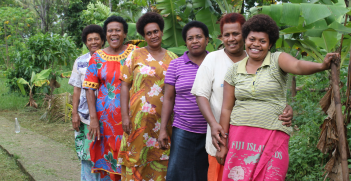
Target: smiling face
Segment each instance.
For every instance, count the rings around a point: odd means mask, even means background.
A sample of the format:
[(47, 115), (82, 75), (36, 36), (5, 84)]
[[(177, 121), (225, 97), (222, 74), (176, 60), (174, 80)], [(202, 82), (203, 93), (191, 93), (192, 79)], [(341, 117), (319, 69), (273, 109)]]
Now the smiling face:
[(96, 33), (90, 33), (87, 35), (86, 44), (86, 45), (90, 52), (90, 54), (92, 54), (97, 50), (101, 49), (102, 46), (104, 41), (101, 39), (100, 34)]
[(206, 38), (201, 28), (193, 27), (187, 31), (186, 38), (186, 45), (188, 49), (190, 54), (193, 56), (197, 56), (202, 54), (206, 52), (206, 47), (208, 43), (208, 39), (210, 38)]
[(271, 47), (269, 40), (269, 36), (267, 33), (263, 32), (255, 32), (251, 31), (248, 35), (245, 41), (246, 50), (250, 58), (251, 59), (257, 61), (263, 61), (266, 56), (268, 52)]
[(244, 42), (243, 40), (241, 27), (240, 23), (236, 22), (237, 23), (227, 23), (223, 25), (223, 32), (222, 37), (223, 43), (227, 52), (234, 54), (241, 53), (243, 50)]
[(108, 42), (110, 47), (114, 49), (116, 49), (122, 46), (125, 38), (126, 38), (127, 35), (126, 34), (124, 31), (123, 26), (123, 24), (118, 22), (110, 22), (107, 26), (106, 38)]
[(152, 22), (154, 23), (148, 23), (144, 28), (144, 33), (145, 33), (144, 37), (146, 42), (147, 42), (148, 46), (152, 47), (156, 47), (161, 46), (163, 33), (160, 29), (158, 25), (159, 24)]

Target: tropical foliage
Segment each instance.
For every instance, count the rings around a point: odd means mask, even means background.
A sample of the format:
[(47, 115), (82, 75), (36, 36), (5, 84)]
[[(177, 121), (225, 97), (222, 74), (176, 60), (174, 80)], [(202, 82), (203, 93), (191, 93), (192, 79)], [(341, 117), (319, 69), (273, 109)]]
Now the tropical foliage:
[(38, 106), (34, 99), (33, 100), (33, 95), (32, 91), (34, 86), (40, 87), (45, 84), (49, 82), (47, 79), (51, 71), (51, 69), (46, 69), (37, 74), (34, 72), (33, 71), (31, 77), (30, 81), (26, 81), (25, 79), (21, 78), (18, 79), (17, 83), (23, 95), (26, 95), (23, 85), (28, 85), (30, 91), (29, 94), (29, 102), (25, 105), (27, 106), (31, 106), (37, 108)]
[[(290, 3), (274, 4), (274, 5), (251, 8), (250, 12), (254, 14), (261, 13), (266, 14), (272, 17), (280, 27), (280, 38), (276, 44), (276, 48), (291, 54), (299, 58), (312, 61), (322, 62), (326, 53), (336, 51), (341, 53), (341, 67), (340, 72), (341, 82), (346, 83), (348, 74), (344, 61), (349, 55), (351, 40), (349, 35), (351, 31), (350, 25), (347, 21), (347, 14), (351, 12), (346, 6), (344, 1), (328, 1), (306, 2), (295, 0)], [(300, 125), (297, 132), (290, 140), (290, 152), (291, 160), (287, 178), (290, 180), (317, 180), (323, 177), (333, 180), (338, 180), (333, 170), (337, 168), (341, 170), (337, 160), (341, 155), (332, 153), (337, 146), (336, 142), (330, 143), (330, 141), (325, 141), (321, 133), (337, 128), (331, 125), (328, 128), (324, 126), (330, 121), (335, 124), (335, 118), (332, 116), (324, 119), (325, 115), (320, 109), (318, 103), (322, 96), (308, 98), (313, 102), (304, 102), (302, 99), (306, 100), (306, 96), (314, 94), (309, 90), (304, 94), (299, 94), (293, 99), (298, 103), (292, 102), (295, 108), (304, 110), (298, 118)], [(324, 73), (319, 73), (318, 81), (319, 89), (322, 90), (329, 86), (329, 72)], [(330, 156), (324, 155), (327, 151), (323, 151), (326, 144), (329, 149)], [(325, 133), (326, 140), (333, 140), (330, 133)], [(309, 87), (307, 81), (303, 86), (304, 88)], [(321, 171), (324, 167), (326, 175), (323, 175)], [(348, 130), (349, 140), (350, 145), (350, 130)], [(346, 92), (344, 87), (340, 93)], [(344, 133), (338, 132), (336, 136)], [(348, 113), (345, 110), (345, 118)], [(319, 127), (324, 128), (320, 132)], [(296, 84), (293, 80), (292, 85)], [(304, 114), (305, 111), (310, 114)]]
[[(320, 62), (327, 52), (341, 51), (341, 59), (340, 76), (342, 85), (347, 85), (349, 50), (351, 46), (351, 24), (345, 15), (351, 15), (350, 10), (342, 0), (245, 0), (99, 0), (0, 0), (0, 76), (5, 75), (11, 91), (19, 91), (37, 97), (36, 91), (48, 94), (53, 92), (54, 87), (60, 87), (55, 82), (58, 75), (69, 76), (61, 72), (71, 71), (72, 63), (80, 53), (88, 51), (81, 41), (81, 32), (84, 27), (90, 24), (97, 24), (102, 25), (104, 20), (112, 14), (124, 17), (129, 25), (127, 41), (137, 44), (141, 47), (147, 45), (142, 41), (143, 37), (136, 33), (136, 22), (143, 13), (153, 11), (161, 14), (165, 21), (165, 26), (162, 46), (181, 56), (187, 49), (181, 36), (181, 31), (185, 24), (193, 20), (203, 21), (210, 29), (210, 41), (207, 47), (207, 51), (214, 51), (221, 47), (220, 32), (218, 21), (225, 13), (238, 12), (248, 18), (255, 14), (262, 13), (270, 16), (278, 23), (280, 30), (280, 38), (272, 51), (284, 51), (299, 59)], [(325, 71), (311, 76), (296, 76), (296, 85), (300, 89), (294, 98), (289, 97), (289, 101), (295, 112), (294, 118), (295, 132), (291, 137), (289, 146), (290, 158), (290, 164), (286, 180), (321, 180), (325, 177), (323, 169), (329, 158), (316, 148), (319, 139), (320, 127), (325, 117), (318, 104), (323, 95), (323, 90), (329, 86), (329, 72)], [(67, 120), (70, 115), (68, 108), (70, 96), (66, 94), (52, 96), (48, 98), (57, 101), (60, 109), (56, 105), (48, 106), (46, 118)], [(32, 79), (32, 72), (40, 72), (48, 68), (52, 69), (46, 79), (50, 80), (51, 89), (46, 83), (39, 89), (29, 81), (23, 81)], [(347, 86), (341, 88), (342, 102), (346, 100), (345, 92)], [(351, 145), (351, 126), (347, 125), (348, 140)], [(343, 109), (347, 110), (344, 105)]]
[(17, 53), (13, 57), (13, 62), (14, 68), (9, 70), (8, 71), (8, 85), (11, 90), (17, 90), (17, 79), (21, 77), (27, 80), (30, 79), (31, 72), (39, 72), (45, 69), (52, 68), (52, 71), (49, 77), (50, 81), (50, 89), (45, 92), (53, 91), (55, 87), (59, 87), (58, 83), (56, 83), (56, 79), (61, 73), (61, 71), (54, 68), (61, 65), (66, 66), (72, 66), (73, 60), (75, 60), (78, 55), (79, 51), (75, 46), (72, 40), (66, 35), (62, 36), (55, 34), (54, 35), (37, 33), (36, 35), (30, 37), (26, 43), (27, 47), (23, 50), (15, 52)]

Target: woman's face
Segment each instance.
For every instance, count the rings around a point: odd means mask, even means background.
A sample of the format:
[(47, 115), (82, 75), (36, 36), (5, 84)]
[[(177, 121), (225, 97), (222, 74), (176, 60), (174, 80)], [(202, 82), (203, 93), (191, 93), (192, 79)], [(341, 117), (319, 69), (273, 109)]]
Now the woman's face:
[(223, 32), (222, 37), (223, 43), (225, 47), (226, 51), (227, 51), (232, 54), (241, 53), (239, 52), (243, 51), (244, 42), (242, 36), (242, 28), (240, 23), (236, 22), (237, 23), (225, 23), (223, 26)]
[(162, 41), (163, 32), (160, 29), (158, 25), (159, 24), (152, 22), (154, 23), (148, 23), (144, 28), (144, 33), (145, 33), (144, 37), (146, 42), (147, 42), (148, 46), (153, 47), (157, 47), (161, 45)]
[(89, 33), (87, 36), (86, 45), (91, 54), (92, 54), (97, 50), (101, 49), (104, 42), (101, 38), (100, 35), (101, 34), (95, 33)]
[(189, 51), (189, 53), (193, 56), (197, 56), (202, 54), (206, 51), (206, 47), (208, 43), (208, 38), (206, 38), (201, 28), (193, 27), (188, 30), (186, 36), (186, 45)]
[(118, 22), (111, 22), (107, 24), (107, 27), (106, 38), (108, 42), (110, 47), (114, 49), (116, 49), (122, 46), (125, 38), (127, 37), (126, 32), (124, 32), (123, 25), (122, 23)]
[(249, 56), (252, 60), (256, 60), (259, 61), (264, 60), (268, 52), (271, 47), (269, 40), (269, 36), (267, 33), (263, 32), (255, 32), (251, 31), (248, 35), (245, 41), (246, 50)]

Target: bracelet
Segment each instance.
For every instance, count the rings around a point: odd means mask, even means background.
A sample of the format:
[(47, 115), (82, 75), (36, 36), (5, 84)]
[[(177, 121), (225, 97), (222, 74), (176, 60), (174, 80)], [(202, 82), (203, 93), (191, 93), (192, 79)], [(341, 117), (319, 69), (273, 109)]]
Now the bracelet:
[(228, 132), (227, 134), (226, 132), (225, 135), (229, 136)]

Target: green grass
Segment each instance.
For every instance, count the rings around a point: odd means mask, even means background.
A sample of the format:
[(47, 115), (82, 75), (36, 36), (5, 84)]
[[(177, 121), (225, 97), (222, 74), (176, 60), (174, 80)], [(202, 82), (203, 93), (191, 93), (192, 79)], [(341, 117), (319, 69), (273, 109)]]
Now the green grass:
[(57, 80), (60, 84), (60, 88), (58, 88), (54, 90), (54, 94), (60, 94), (66, 92), (70, 92), (68, 93), (73, 94), (73, 86), (72, 86), (68, 84), (69, 78), (58, 78), (58, 80)]
[(5, 85), (6, 78), (0, 78), (0, 110), (17, 110), (23, 108), (26, 104), (28, 102), (29, 98), (24, 96), (21, 94), (17, 92), (13, 93), (9, 93), (9, 91), (7, 87)]
[(1, 149), (0, 150), (0, 177), (2, 181), (22, 181), (29, 180), (29, 179), (19, 168), (16, 163), (14, 158), (10, 157)]
[[(37, 133), (48, 137), (54, 140), (63, 144), (72, 149), (74, 149), (74, 133), (71, 124), (70, 120), (66, 122), (56, 122), (50, 123), (46, 121), (38, 119), (45, 113), (45, 109), (41, 107), (43, 100), (43, 96), (39, 96), (37, 95), (34, 97), (40, 108), (36, 109), (31, 107), (25, 107), (26, 103), (28, 102), (29, 98), (28, 96), (23, 96), (19, 93), (8, 93), (8, 89), (5, 85), (5, 79), (0, 78), (0, 115), (6, 118), (11, 121), (16, 120), (13, 118), (17, 117), (19, 121), (21, 126)], [(60, 88), (55, 89), (54, 94), (58, 94), (66, 92), (73, 94), (73, 87), (68, 84), (68, 78), (59, 78), (58, 81), (61, 85)]]
[[(24, 96), (20, 93), (18, 92), (14, 92), (10, 93), (8, 87), (6, 87), (5, 82), (6, 82), (6, 78), (0, 78), (0, 110), (16, 110), (23, 109), (27, 103), (29, 99), (29, 97), (28, 96)], [(58, 78), (58, 82), (60, 83), (61, 87), (54, 90), (54, 94), (58, 94), (66, 92), (73, 94), (73, 87), (69, 85), (68, 84), (68, 78)], [(39, 107), (42, 102), (43, 98), (43, 96), (38, 95), (34, 95), (34, 98), (39, 105)]]

